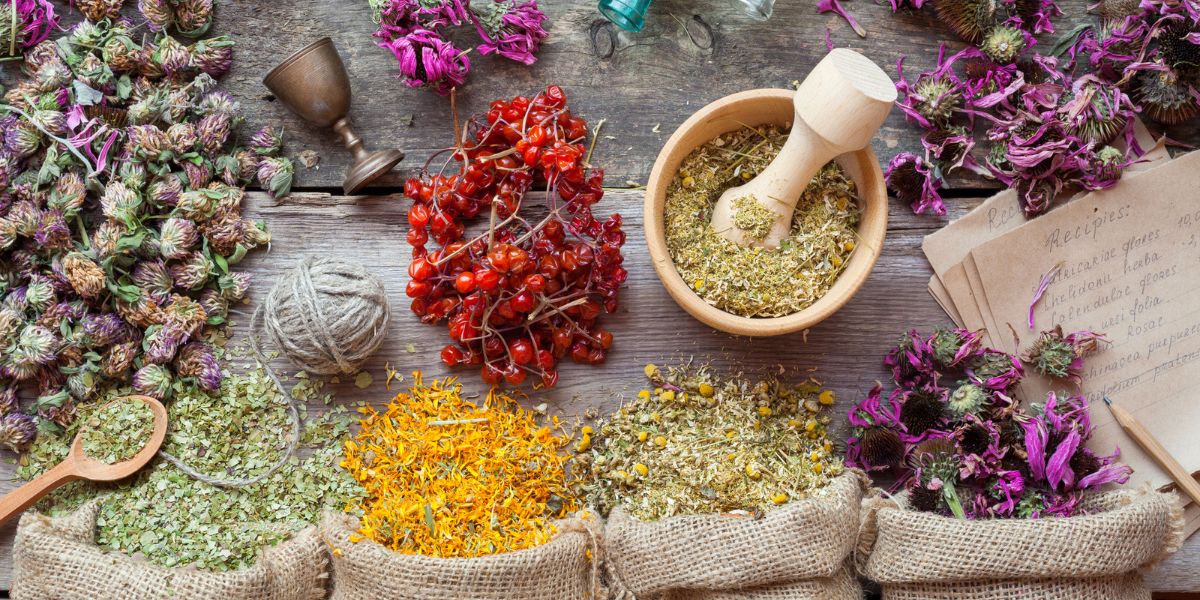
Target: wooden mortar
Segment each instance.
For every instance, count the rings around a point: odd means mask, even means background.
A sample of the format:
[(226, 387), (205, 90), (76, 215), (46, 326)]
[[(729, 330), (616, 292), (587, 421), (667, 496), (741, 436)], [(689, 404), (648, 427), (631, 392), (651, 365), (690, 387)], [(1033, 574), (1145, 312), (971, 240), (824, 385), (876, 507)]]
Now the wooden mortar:
[(648, 179), (644, 207), (645, 235), (654, 267), (671, 297), (693, 317), (716, 329), (734, 334), (750, 336), (773, 336), (804, 330), (821, 322), (847, 303), (867, 279), (881, 251), (886, 233), (888, 200), (882, 172), (876, 156), (869, 146), (837, 157), (837, 162), (855, 183), (862, 216), (858, 227), (859, 243), (841, 274), (827, 293), (810, 307), (788, 316), (769, 318), (755, 318), (738, 316), (709, 305), (684, 282), (675, 267), (666, 244), (664, 217), (667, 190), (684, 158), (695, 149), (720, 135), (749, 126), (769, 125), (790, 126), (795, 118), (794, 92), (786, 89), (758, 89), (730, 95), (715, 101), (696, 112), (675, 131), (659, 154)]

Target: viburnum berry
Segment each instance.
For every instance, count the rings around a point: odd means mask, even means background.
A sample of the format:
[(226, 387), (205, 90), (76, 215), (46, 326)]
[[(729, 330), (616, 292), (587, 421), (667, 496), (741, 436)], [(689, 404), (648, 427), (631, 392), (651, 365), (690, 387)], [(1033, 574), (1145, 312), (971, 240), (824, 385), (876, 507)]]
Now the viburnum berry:
[[(549, 387), (558, 383), (557, 362), (568, 356), (582, 364), (602, 363), (613, 342), (611, 333), (599, 327), (602, 315), (617, 310), (619, 290), (627, 277), (621, 252), (625, 239), (619, 213), (598, 221), (591, 209), (603, 196), (603, 171), (587, 164), (587, 122), (571, 114), (564, 91), (554, 84), (536, 95), (492, 102), (487, 113), (467, 122), (462, 145), (452, 149), (452, 158), (439, 174), (426, 172), (405, 182), (404, 192), (414, 202), (409, 210), (407, 239), (413, 254), (406, 293), (412, 298), (411, 308), (424, 322), (446, 322), (453, 343), (442, 349), (441, 358), (446, 365), (477, 365), (485, 383), (519, 385), (532, 374), (538, 384)], [(487, 219), (487, 231), (469, 239), (464, 236), (469, 224), (476, 219)], [(527, 196), (540, 208), (520, 215)], [(545, 190), (529, 195), (534, 186)]]

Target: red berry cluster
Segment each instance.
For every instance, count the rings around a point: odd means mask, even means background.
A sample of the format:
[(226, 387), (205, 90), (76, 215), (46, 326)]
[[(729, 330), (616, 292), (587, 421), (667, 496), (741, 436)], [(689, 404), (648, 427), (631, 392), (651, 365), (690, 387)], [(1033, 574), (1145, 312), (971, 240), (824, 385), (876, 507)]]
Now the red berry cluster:
[[(427, 323), (447, 322), (452, 343), (441, 351), (441, 360), (448, 365), (478, 365), (484, 382), (520, 385), (531, 373), (549, 388), (558, 382), (557, 363), (566, 356), (579, 363), (596, 364), (603, 362), (612, 343), (612, 334), (600, 327), (600, 315), (617, 310), (619, 289), (627, 277), (621, 252), (625, 239), (619, 213), (601, 221), (593, 216), (591, 207), (603, 197), (603, 170), (590, 168), (586, 161), (587, 123), (571, 114), (562, 88), (553, 85), (532, 98), (522, 96), (493, 102), (488, 113), (467, 122), (460, 141), (440, 173), (430, 175), (428, 165), (420, 177), (407, 180), (404, 193), (414, 201), (409, 213), (408, 243), (414, 248), (406, 293), (412, 300), (411, 309)], [(488, 217), (484, 232), (467, 239), (467, 226), (482, 214)], [(426, 248), (431, 239), (438, 247)]]

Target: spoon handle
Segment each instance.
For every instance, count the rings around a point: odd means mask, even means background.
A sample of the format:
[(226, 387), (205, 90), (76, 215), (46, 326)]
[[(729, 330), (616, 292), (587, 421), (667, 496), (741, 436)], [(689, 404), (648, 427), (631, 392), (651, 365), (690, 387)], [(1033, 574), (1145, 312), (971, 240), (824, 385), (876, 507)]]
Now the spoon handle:
[(31, 506), (47, 494), (63, 484), (80, 478), (74, 468), (74, 461), (68, 458), (51, 469), (29, 482), (6, 495), (0, 499), (0, 524), (2, 524)]

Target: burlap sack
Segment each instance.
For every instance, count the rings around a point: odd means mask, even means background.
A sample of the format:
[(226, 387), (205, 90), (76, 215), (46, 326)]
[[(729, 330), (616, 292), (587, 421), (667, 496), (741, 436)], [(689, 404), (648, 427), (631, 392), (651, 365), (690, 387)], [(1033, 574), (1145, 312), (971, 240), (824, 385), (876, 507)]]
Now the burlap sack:
[(591, 525), (576, 519), (559, 522), (559, 531), (547, 544), (533, 548), (478, 558), (442, 558), (396, 553), (370, 540), (350, 541), (350, 536), (358, 528), (356, 518), (341, 514), (327, 514), (321, 524), (321, 535), (332, 550), (333, 578), (333, 600), (569, 600), (594, 598), (599, 574), (592, 560), (598, 553), (598, 537), (591, 532)]
[(1178, 549), (1182, 543), (1183, 514), (1175, 495), (1142, 490), (1095, 493), (1084, 502), (1090, 514), (1068, 518), (964, 520), (908, 510), (903, 495), (892, 500), (875, 497), (863, 501), (863, 524), (856, 560), (862, 573), (881, 584), (884, 600), (932, 600), (947, 599), (978, 600), (1033, 598), (1052, 600), (1150, 600), (1151, 596), (1139, 572)]
[(619, 509), (613, 511), (604, 528), (606, 579), (614, 597), (717, 600), (776, 599), (802, 600), (807, 599), (835, 600), (863, 598), (859, 584), (847, 567), (859, 527), (859, 507), (868, 483), (863, 473), (852, 471), (835, 479), (823, 496), (791, 503), (767, 513), (763, 519), (716, 515), (678, 516), (654, 522), (640, 522)]
[(257, 562), (249, 568), (228, 572), (212, 572), (189, 568), (165, 568), (119, 553), (102, 551), (94, 542), (99, 500), (93, 500), (68, 515), (53, 517), (28, 512), (21, 517), (14, 544), (11, 597), (17, 600), (125, 600), (158, 599), (186, 600), (319, 600), (325, 597), (328, 565), (326, 554), (315, 527), (295, 534), (292, 538), (262, 552)]

